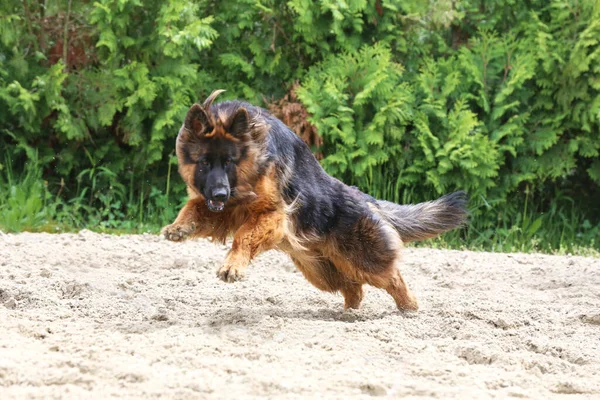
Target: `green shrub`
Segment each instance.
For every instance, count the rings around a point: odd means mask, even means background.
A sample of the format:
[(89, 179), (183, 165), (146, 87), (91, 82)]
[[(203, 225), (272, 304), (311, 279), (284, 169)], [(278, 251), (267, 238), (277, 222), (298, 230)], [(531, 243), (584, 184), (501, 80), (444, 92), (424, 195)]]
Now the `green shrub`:
[(189, 105), (218, 88), (228, 89), (225, 98), (239, 97), (263, 106), (284, 97), (298, 81), (297, 95), (323, 140), (323, 165), (329, 172), (375, 196), (399, 202), (423, 201), (456, 189), (467, 189), (471, 196), (472, 223), (468, 230), (449, 234), (436, 243), (500, 250), (572, 251), (582, 246), (600, 248), (600, 189), (600, 6), (593, 0), (530, 1), (418, 0), (295, 0), (183, 1), (99, 0), (94, 2), (7, 0), (0, 4), (0, 151), (5, 157), (0, 174), (1, 230), (90, 228), (106, 230), (154, 230), (171, 219), (185, 198), (184, 184), (175, 176), (174, 138)]

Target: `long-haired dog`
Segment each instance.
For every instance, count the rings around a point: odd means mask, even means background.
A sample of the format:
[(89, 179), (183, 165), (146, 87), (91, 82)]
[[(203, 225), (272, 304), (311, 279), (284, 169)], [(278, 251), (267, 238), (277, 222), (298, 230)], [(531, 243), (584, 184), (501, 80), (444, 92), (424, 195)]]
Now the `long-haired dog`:
[(362, 286), (366, 283), (386, 290), (394, 299), (398, 308), (404, 310), (416, 310), (419, 305), (400, 274), (400, 253), (404, 242), (426, 239), (463, 225), (467, 218), (465, 192), (456, 192), (434, 201), (413, 205), (400, 205), (376, 199), (328, 175), (302, 140), (279, 120), (263, 109), (238, 100), (212, 104), (222, 89), (212, 93), (202, 105), (194, 104), (189, 110), (175, 142), (180, 174), (187, 185), (189, 200), (179, 213), (174, 223), (163, 228), (162, 233), (168, 240), (177, 241), (197, 237), (207, 237), (223, 243), (228, 236), (233, 236), (232, 246), (217, 274), (224, 282), (241, 280), (250, 261), (260, 253), (272, 249), (278, 249), (287, 253), (309, 282), (321, 290), (343, 293), (346, 308), (358, 308), (363, 298)]

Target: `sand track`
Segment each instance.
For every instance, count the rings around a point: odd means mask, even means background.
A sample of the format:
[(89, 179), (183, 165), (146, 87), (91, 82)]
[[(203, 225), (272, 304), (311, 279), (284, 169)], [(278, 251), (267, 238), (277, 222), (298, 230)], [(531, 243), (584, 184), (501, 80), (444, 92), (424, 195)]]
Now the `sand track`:
[(404, 314), (395, 310), (392, 299), (385, 292), (369, 287), (361, 310), (342, 312), (343, 297), (318, 291), (302, 278), (285, 255), (273, 252), (260, 256), (249, 269), (247, 280), (232, 285), (219, 282), (214, 274), (227, 249), (202, 241), (174, 244), (149, 235), (117, 237), (84, 231), (78, 234), (0, 234), (0, 399), (102, 398), (187, 399), (199, 398), (357, 398), (380, 396), (415, 398), (600, 398), (600, 260), (592, 258), (406, 249), (404, 276), (420, 301), (421, 312)]

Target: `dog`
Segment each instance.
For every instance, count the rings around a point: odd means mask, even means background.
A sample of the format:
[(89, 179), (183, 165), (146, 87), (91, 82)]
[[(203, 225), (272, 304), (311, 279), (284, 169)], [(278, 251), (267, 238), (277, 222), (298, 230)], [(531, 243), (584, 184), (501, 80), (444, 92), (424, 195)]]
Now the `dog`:
[(223, 243), (228, 237), (233, 236), (232, 246), (216, 275), (226, 283), (241, 280), (251, 259), (270, 249), (278, 249), (287, 253), (306, 279), (320, 290), (342, 293), (346, 308), (358, 308), (363, 298), (363, 285), (368, 284), (385, 290), (392, 296), (399, 310), (418, 310), (418, 303), (400, 273), (400, 254), (403, 243), (430, 238), (463, 225), (467, 222), (467, 195), (461, 191), (446, 195), (434, 201), (411, 205), (401, 205), (376, 199), (328, 175), (303, 141), (279, 120), (263, 109), (241, 101), (229, 101), (213, 104), (216, 97), (225, 90), (216, 90), (201, 104), (195, 104), (189, 109), (176, 140), (179, 173), (187, 185), (189, 199), (172, 224), (163, 228), (161, 233), (170, 242), (199, 237)]

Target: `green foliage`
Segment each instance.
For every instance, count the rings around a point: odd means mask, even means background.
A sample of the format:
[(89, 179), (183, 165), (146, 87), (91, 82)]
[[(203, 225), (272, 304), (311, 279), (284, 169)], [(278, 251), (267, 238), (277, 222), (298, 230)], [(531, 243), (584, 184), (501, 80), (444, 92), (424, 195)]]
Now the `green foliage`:
[(239, 97), (260, 105), (283, 97), (296, 81), (301, 83), (296, 92), (323, 140), (323, 166), (333, 175), (380, 198), (406, 203), (426, 200), (456, 189), (466, 189), (471, 195), (472, 224), (468, 230), (450, 234), (441, 241), (497, 250), (571, 251), (579, 246), (600, 248), (600, 57), (600, 7), (595, 0), (512, 1), (436, 0), (427, 2), (416, 0), (295, 0), (183, 1), (99, 0), (95, 2), (9, 0), (0, 3), (0, 153), (6, 157), (0, 165), (0, 229), (7, 230), (92, 227), (96, 229), (154, 230), (174, 217), (178, 205), (185, 201), (185, 187), (175, 175), (174, 139), (188, 106), (217, 88), (227, 89), (226, 98)]
[(323, 150), (327, 154), (322, 164), (333, 174), (344, 176), (348, 180), (362, 176), (374, 167), (397, 157), (402, 153), (402, 140), (407, 123), (412, 117), (413, 94), (408, 86), (400, 82), (402, 70), (399, 64), (392, 62), (390, 51), (381, 45), (367, 46), (355, 54), (345, 53), (331, 57), (310, 70), (304, 82), (304, 86), (298, 90), (298, 95), (311, 115), (310, 120), (320, 132), (326, 132), (327, 145)]
[[(598, 222), (599, 204), (593, 204), (593, 193), (598, 193), (600, 134), (596, 59), (600, 53), (599, 8), (592, 2), (553, 1), (550, 5), (517, 10), (512, 24), (504, 26), (502, 19), (491, 18), (483, 25), (475, 23), (482, 18), (467, 2), (459, 2), (446, 23), (435, 15), (436, 10), (411, 9), (431, 19), (426, 32), (410, 23), (404, 31), (416, 34), (409, 41), (422, 40), (419, 46), (424, 55), (419, 61), (415, 59), (416, 50), (395, 46), (390, 37), (381, 36), (375, 44), (363, 45), (355, 51), (333, 54), (309, 69), (297, 93), (311, 114), (311, 121), (324, 136), (324, 166), (329, 172), (378, 196), (397, 201), (421, 201), (457, 189), (466, 189), (472, 197), (473, 224), (466, 237), (473, 244), (482, 237), (490, 244), (496, 235), (515, 250), (515, 243), (527, 245), (522, 249), (559, 248), (569, 241), (580, 242), (580, 229), (557, 232), (558, 242), (546, 237), (546, 243), (536, 243), (539, 232), (556, 221), (567, 213), (570, 221), (580, 221), (591, 238), (585, 245), (599, 246), (598, 227), (581, 216), (586, 215)], [(536, 215), (518, 210), (520, 205), (533, 201), (542, 203), (536, 207)], [(507, 4), (498, 1), (485, 15), (505, 14)], [(578, 196), (588, 206), (573, 213), (566, 212)], [(381, 117), (389, 105), (401, 114), (400, 118)], [(456, 45), (468, 31), (468, 46)], [(568, 195), (556, 197), (556, 190), (565, 190)], [(374, 126), (379, 136), (374, 136), (369, 128)], [(390, 126), (398, 129), (390, 135)]]

